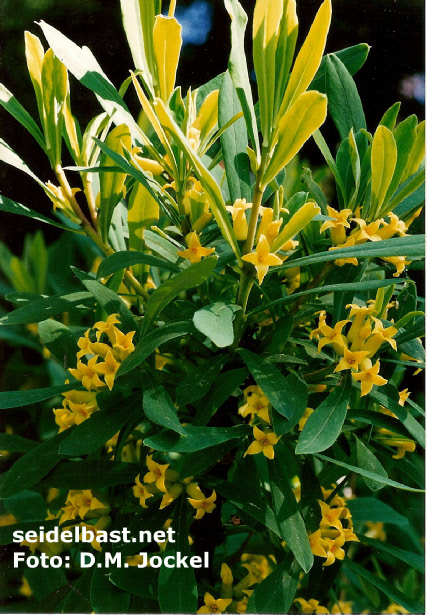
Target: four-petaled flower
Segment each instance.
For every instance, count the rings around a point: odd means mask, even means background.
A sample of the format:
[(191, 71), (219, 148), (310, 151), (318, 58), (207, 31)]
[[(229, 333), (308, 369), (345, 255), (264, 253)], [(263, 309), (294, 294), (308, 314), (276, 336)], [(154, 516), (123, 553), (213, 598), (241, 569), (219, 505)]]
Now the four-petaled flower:
[(254, 426), (253, 431), (253, 435), (255, 439), (251, 444), (245, 453), (244, 456), (248, 455), (257, 454), (262, 452), (268, 459), (274, 459), (274, 445), (276, 445), (279, 439), (274, 432), (264, 432), (260, 430), (257, 426)]
[(282, 263), (281, 259), (275, 254), (270, 252), (270, 246), (267, 239), (264, 235), (261, 235), (255, 251), (242, 257), (242, 260), (246, 261), (254, 265), (257, 272), (259, 283), (261, 284), (270, 266), (281, 265)]
[(359, 365), (362, 361), (369, 353), (368, 351), (359, 351), (351, 352), (348, 348), (344, 347), (344, 356), (342, 357), (334, 371), (337, 372), (348, 369), (352, 369), (357, 370)]
[(155, 483), (156, 487), (162, 492), (166, 493), (165, 480), (165, 474), (170, 464), (159, 464), (153, 460), (152, 455), (146, 456), (146, 461), (149, 471), (144, 477), (144, 482), (149, 483)]
[(189, 248), (183, 251), (178, 251), (177, 254), (183, 258), (187, 259), (188, 258), (192, 264), (196, 263), (200, 261), (202, 257), (206, 257), (215, 252), (215, 248), (208, 248), (202, 247), (198, 236), (196, 232), (191, 232), (185, 239)]
[(217, 498), (216, 492), (214, 490), (209, 498), (203, 497), (203, 499), (198, 499), (188, 498), (188, 500), (191, 505), (197, 511), (194, 517), (196, 519), (200, 519), (207, 513), (212, 513), (216, 506), (215, 502)]
[(352, 376), (355, 380), (361, 382), (361, 396), (365, 396), (371, 391), (374, 384), (378, 386), (384, 386), (388, 381), (379, 375), (380, 364), (379, 359), (373, 367), (370, 359), (366, 359), (362, 362), (367, 364), (365, 369), (359, 373), (353, 373)]
[(133, 489), (134, 496), (138, 498), (140, 505), (144, 508), (148, 508), (145, 502), (147, 498), (153, 497), (153, 494), (148, 491), (146, 486), (140, 482), (140, 475), (138, 475), (135, 480), (135, 484), (132, 489)]
[(206, 592), (204, 598), (205, 605), (198, 609), (197, 614), (214, 614), (223, 613), (232, 601), (232, 599), (215, 599), (210, 593)]
[(88, 361), (87, 365), (80, 361), (79, 361), (77, 365), (77, 369), (69, 368), (69, 372), (78, 380), (82, 382), (82, 384), (86, 389), (90, 390), (98, 388), (104, 386), (104, 383), (99, 379), (97, 368), (97, 364), (98, 356), (94, 356)]
[(96, 365), (96, 369), (99, 373), (104, 375), (105, 382), (110, 390), (112, 389), (117, 371), (120, 367), (120, 363), (115, 360), (111, 351), (109, 351), (106, 356), (104, 362)]

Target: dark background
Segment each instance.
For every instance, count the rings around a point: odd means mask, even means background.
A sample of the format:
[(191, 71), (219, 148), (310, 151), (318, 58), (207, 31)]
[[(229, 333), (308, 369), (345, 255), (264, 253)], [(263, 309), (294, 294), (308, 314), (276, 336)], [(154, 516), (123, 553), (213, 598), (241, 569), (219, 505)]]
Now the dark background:
[[(422, 0), (334, 0), (332, 24), (325, 52), (331, 52), (362, 42), (368, 43), (372, 48), (365, 65), (355, 77), (365, 110), (369, 130), (373, 132), (385, 110), (398, 100), (402, 101), (400, 120), (414, 112), (420, 120), (423, 113), (424, 41), (424, 16)], [(45, 41), (35, 21), (44, 20), (57, 28), (77, 44), (90, 47), (105, 72), (117, 88), (128, 76), (133, 64), (121, 23), (120, 0), (0, 0), (0, 79), (33, 116), (37, 117), (35, 98), (26, 67), (24, 51), (24, 30), (28, 29)], [(211, 16), (211, 28), (203, 44), (185, 43), (176, 82), (185, 88), (199, 86), (226, 69), (230, 49), (229, 18), (221, 0), (178, 0), (177, 18), (195, 25), (185, 29), (190, 38), (203, 39), (204, 16)], [(46, 159), (38, 151), (34, 141), (18, 123), (0, 107), (0, 136), (17, 151), (35, 173), (45, 181), (53, 177)], [(40, 188), (28, 177), (0, 163), (0, 193), (49, 216), (51, 204)], [(20, 253), (25, 233), (35, 231), (34, 221), (2, 213), (0, 224), (0, 239), (8, 244), (15, 253)], [(94, 96), (71, 76), (72, 108), (82, 127), (101, 110)], [(320, 4), (320, 0), (298, 0), (298, 12), (300, 25), (299, 46), (306, 34)], [(332, 150), (338, 136), (332, 125), (326, 125), (323, 131)], [(315, 147), (309, 147), (308, 155), (314, 165), (323, 163)], [(42, 224), (48, 242), (58, 236), (56, 229)], [(137, 113), (138, 106), (129, 89), (125, 102)], [(245, 9), (251, 17), (255, 0), (241, 0)]]

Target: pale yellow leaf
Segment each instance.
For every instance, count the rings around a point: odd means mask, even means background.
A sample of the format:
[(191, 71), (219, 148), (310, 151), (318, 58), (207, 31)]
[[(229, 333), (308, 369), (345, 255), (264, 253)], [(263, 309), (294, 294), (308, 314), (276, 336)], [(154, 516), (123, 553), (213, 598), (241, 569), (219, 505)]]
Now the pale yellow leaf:
[(279, 123), (277, 133), (277, 144), (270, 162), (263, 179), (263, 185), (267, 185), (279, 172), (284, 166), (290, 162), (309, 138), (325, 121), (327, 112), (327, 96), (316, 91), (310, 91), (302, 94), (299, 97), (283, 116)]
[(309, 201), (302, 206), (285, 225), (271, 246), (271, 252), (275, 252), (281, 248), (286, 242), (296, 236), (301, 230), (307, 226), (316, 215), (320, 213), (320, 208), (316, 203)]
[(44, 49), (38, 37), (27, 31), (25, 33), (25, 50), (27, 65), (30, 77), (35, 91), (41, 124), (44, 124), (44, 114), (43, 101), (41, 87), (41, 76), (44, 54)]
[(391, 131), (384, 126), (380, 125), (375, 132), (372, 144), (371, 157), (371, 167), (372, 171), (371, 188), (371, 196), (370, 219), (375, 219), (377, 214), (381, 207), (394, 174), (397, 158), (397, 149), (395, 140)]
[(153, 33), (154, 56), (156, 60), (159, 92), (160, 96), (166, 104), (175, 86), (176, 73), (182, 44), (181, 30), (181, 26), (174, 17), (166, 17), (162, 15), (156, 15)]
[(296, 59), (286, 90), (284, 99), (280, 109), (279, 116), (283, 114), (309, 86), (319, 68), (325, 47), (327, 35), (330, 27), (332, 9), (331, 4), (331, 0), (325, 0), (319, 9), (307, 36)]
[(418, 125), (417, 129), (415, 142), (412, 148), (404, 174), (402, 178), (401, 183), (405, 181), (418, 170), (423, 159), (425, 155), (425, 121), (423, 121)]
[(203, 144), (205, 140), (215, 128), (218, 124), (218, 104), (219, 90), (214, 90), (208, 94), (201, 107), (193, 124), (194, 127), (200, 131), (200, 139)]

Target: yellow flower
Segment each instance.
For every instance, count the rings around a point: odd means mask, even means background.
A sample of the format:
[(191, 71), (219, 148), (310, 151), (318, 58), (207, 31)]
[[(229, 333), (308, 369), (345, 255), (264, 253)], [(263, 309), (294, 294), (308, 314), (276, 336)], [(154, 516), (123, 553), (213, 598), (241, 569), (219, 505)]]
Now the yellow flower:
[(408, 388), (405, 389), (399, 392), (399, 402), (398, 402), (400, 406), (404, 407), (405, 404), (407, 400), (411, 394), (412, 393), (408, 391)]
[(246, 240), (248, 231), (247, 218), (246, 220), (245, 210), (252, 207), (252, 203), (246, 203), (246, 199), (236, 199), (232, 206), (226, 206), (226, 210), (232, 214), (233, 225), (233, 229), (238, 240)]
[(392, 256), (390, 257), (381, 257), (382, 260), (390, 263), (396, 267), (396, 271), (393, 275), (393, 277), (397, 277), (404, 271), (405, 267), (409, 265), (413, 261), (407, 260), (406, 256)]
[(72, 425), (75, 424), (75, 415), (69, 410), (65, 408), (58, 409), (52, 409), (55, 416), (55, 422), (59, 427), (59, 433), (60, 433), (67, 429)]
[(88, 390), (96, 389), (96, 388), (104, 386), (104, 384), (100, 379), (97, 372), (97, 368), (96, 364), (99, 357), (95, 356), (88, 361), (87, 365), (79, 361), (77, 365), (77, 369), (69, 368), (69, 372), (78, 380), (81, 381), (83, 386)]
[(149, 483), (155, 483), (156, 487), (162, 492), (166, 493), (165, 480), (165, 474), (170, 464), (159, 464), (152, 459), (152, 455), (146, 457), (146, 461), (149, 471), (144, 477), (144, 482)]
[(386, 610), (381, 611), (382, 614), (393, 615), (403, 614), (407, 614), (410, 612), (406, 610), (406, 609), (395, 603), (391, 603), (387, 608)]
[(60, 525), (67, 521), (76, 519), (79, 515), (79, 508), (75, 501), (75, 496), (71, 490), (68, 494), (66, 502), (64, 507), (62, 507), (63, 513), (61, 516), (59, 523)]
[(255, 439), (249, 447), (245, 453), (244, 456), (248, 454), (257, 454), (262, 452), (267, 458), (272, 459), (274, 458), (274, 445), (276, 445), (279, 439), (273, 432), (265, 432), (261, 431), (258, 427), (254, 426), (253, 431), (253, 435)]
[(242, 260), (249, 262), (255, 266), (257, 272), (259, 283), (261, 284), (270, 266), (281, 265), (282, 263), (281, 259), (273, 253), (270, 253), (270, 246), (265, 236), (261, 235), (255, 252), (253, 252), (242, 257)]
[(119, 330), (115, 327), (112, 328), (114, 332), (116, 340), (114, 344), (113, 343), (113, 348), (120, 353), (120, 360), (123, 361), (136, 349), (132, 341), (134, 336), (136, 332), (134, 331), (129, 332), (125, 335)]
[(357, 218), (354, 218), (354, 221), (359, 225), (360, 229), (353, 235), (357, 243), (362, 243), (367, 240), (374, 241), (381, 241), (381, 237), (378, 232), (380, 225), (385, 223), (382, 219), (367, 224), (365, 220)]
[(393, 213), (389, 213), (388, 217), (391, 221), (388, 223), (384, 223), (384, 225), (377, 233), (383, 240), (390, 238), (396, 233), (400, 236), (405, 236), (406, 232), (408, 229), (406, 225), (403, 221), (399, 219), (397, 215)]
[(209, 498), (203, 497), (203, 499), (198, 499), (188, 498), (188, 500), (191, 505), (197, 512), (194, 518), (199, 520), (204, 517), (205, 513), (212, 513), (216, 506), (215, 502), (217, 498), (216, 492), (214, 490), (212, 494)]
[(344, 347), (344, 355), (341, 359), (334, 371), (337, 372), (348, 369), (353, 369), (357, 370), (361, 361), (370, 353), (367, 351), (359, 351), (353, 352)]
[(344, 615), (353, 613), (352, 607), (353, 603), (350, 601), (345, 601), (339, 600), (338, 603), (334, 604), (331, 610), (331, 614), (342, 614)]
[(153, 497), (153, 494), (148, 491), (146, 486), (140, 482), (140, 475), (138, 475), (135, 480), (136, 485), (132, 487), (134, 496), (138, 498), (140, 505), (144, 508), (148, 508), (145, 502), (147, 498)]
[(345, 552), (342, 548), (345, 542), (345, 537), (344, 532), (337, 537), (333, 539), (329, 538), (323, 538), (322, 542), (325, 548), (327, 555), (327, 560), (321, 565), (325, 566), (329, 566), (333, 564), (336, 559), (343, 560), (345, 556)]
[(326, 614), (330, 612), (324, 606), (319, 606), (319, 601), (314, 599), (310, 599), (309, 602), (302, 598), (298, 598), (293, 601), (299, 603), (301, 609), (300, 613), (313, 614), (311, 613), (318, 614)]
[(392, 326), (385, 328), (383, 324), (379, 319), (372, 317), (375, 324), (372, 334), (367, 341), (363, 344), (362, 349), (368, 351), (368, 356), (371, 357), (379, 350), (383, 342), (388, 342), (396, 352), (397, 350), (396, 340), (392, 339), (398, 331), (395, 327)]
[(183, 251), (178, 251), (177, 254), (183, 258), (187, 259), (188, 258), (192, 264), (200, 262), (201, 258), (208, 256), (214, 252), (215, 252), (215, 248), (204, 248), (201, 244), (198, 236), (196, 232), (192, 232), (187, 235), (186, 240), (188, 247), (189, 248)]
[(352, 209), (346, 209), (338, 211), (327, 205), (328, 215), (333, 220), (328, 220), (323, 223), (319, 233), (323, 233), (326, 229), (330, 229), (332, 242), (336, 245), (345, 243), (346, 237), (345, 228), (351, 228), (347, 218), (352, 215)]
[(270, 424), (269, 411), (269, 400), (258, 386), (250, 386), (245, 391), (245, 397), (247, 397), (247, 403), (242, 406), (239, 410), (239, 414), (245, 418), (249, 413), (252, 417), (255, 415)]
[(78, 516), (83, 519), (90, 511), (90, 517), (101, 515), (105, 515), (109, 513), (111, 509), (108, 505), (101, 502), (98, 498), (94, 497), (91, 490), (74, 491), (74, 504), (79, 508)]
[(372, 389), (373, 385), (381, 386), (385, 385), (388, 381), (382, 377), (378, 375), (380, 367), (379, 359), (373, 367), (370, 359), (366, 359), (362, 362), (368, 366), (365, 369), (359, 373), (353, 373), (352, 376), (354, 380), (361, 382), (361, 396), (367, 395)]
[(120, 365), (114, 358), (112, 353), (113, 352), (109, 351), (106, 356), (104, 362), (96, 365), (95, 369), (101, 374), (103, 374), (106, 383), (110, 391), (112, 390), (114, 384), (115, 376)]
[[(72, 402), (69, 402), (69, 408), (71, 412), (71, 416), (74, 424), (78, 425), (80, 424), (90, 417), (92, 413), (98, 409), (98, 408), (85, 403), (76, 404)], [(61, 411), (54, 411), (55, 413), (59, 413)], [(66, 418), (62, 416), (63, 420)], [(67, 412), (69, 410), (64, 410)]]
[(80, 337), (77, 343), (77, 344), (80, 349), (77, 354), (78, 359), (83, 356), (87, 354), (93, 354), (90, 349), (90, 346), (91, 342), (89, 338), (90, 329), (88, 329), (85, 333), (83, 337)]
[(331, 526), (335, 528), (341, 532), (343, 528), (340, 519), (341, 513), (343, 512), (343, 508), (332, 508), (324, 502), (320, 500), (318, 500), (321, 510), (322, 517), (320, 523), (320, 529), (323, 526)]
[(397, 453), (391, 457), (397, 459), (403, 458), (406, 452), (414, 452), (416, 448), (416, 445), (414, 441), (405, 438), (397, 435), (393, 435), (393, 437), (384, 439), (378, 439), (378, 442), (385, 445), (397, 448)]
[(98, 341), (103, 333), (106, 333), (112, 343), (115, 343), (115, 339), (114, 330), (115, 329), (114, 325), (120, 323), (119, 316), (118, 314), (112, 314), (108, 317), (106, 322), (101, 321), (96, 323), (93, 328), (97, 330), (96, 336)]
[(384, 522), (373, 522), (367, 521), (365, 524), (368, 529), (364, 533), (364, 535), (370, 538), (373, 538), (378, 540), (385, 541), (387, 537), (386, 533), (384, 530)]
[(19, 588), (19, 594), (29, 598), (33, 595), (33, 593), (29, 584), (25, 576), (23, 576), (21, 585)]
[(232, 599), (215, 599), (210, 593), (206, 592), (204, 598), (205, 605), (198, 609), (197, 614), (207, 614), (211, 613), (215, 614), (219, 613), (223, 613), (232, 601)]
[(326, 345), (331, 344), (336, 352), (339, 354), (343, 354), (344, 349), (347, 345), (346, 337), (342, 333), (343, 328), (350, 320), (343, 320), (338, 322), (337, 322), (333, 328), (323, 323), (319, 326), (323, 338), (320, 339), (318, 346), (318, 353)]

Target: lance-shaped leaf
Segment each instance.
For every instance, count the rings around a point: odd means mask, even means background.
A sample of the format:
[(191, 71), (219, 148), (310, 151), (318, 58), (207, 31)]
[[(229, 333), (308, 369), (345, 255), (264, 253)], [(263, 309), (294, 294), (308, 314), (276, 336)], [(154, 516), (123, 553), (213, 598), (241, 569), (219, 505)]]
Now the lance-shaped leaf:
[(278, 236), (274, 241), (271, 247), (271, 251), (274, 252), (278, 250), (290, 239), (298, 234), (304, 227), (308, 225), (313, 218), (320, 213), (320, 207), (310, 200), (302, 206), (292, 217), (286, 224)]
[(417, 129), (415, 142), (410, 154), (408, 163), (403, 176), (402, 180), (404, 181), (410, 177), (418, 170), (423, 159), (425, 154), (425, 120), (418, 125)]
[(290, 553), (261, 583), (256, 585), (248, 603), (248, 613), (260, 613), (264, 612), (282, 614), (288, 612), (294, 600), (299, 582), (301, 568), (297, 561), (290, 557)]
[(302, 94), (286, 112), (280, 120), (277, 131), (277, 143), (272, 157), (262, 181), (265, 186), (269, 184), (276, 176), (292, 159), (299, 151), (304, 144), (309, 138), (325, 121), (327, 112), (327, 100), (326, 96), (317, 92), (311, 91)]
[[(365, 43), (360, 43), (360, 44), (353, 46), (334, 52), (334, 55), (338, 57), (352, 76), (362, 67), (366, 60), (370, 49), (369, 45)], [(328, 56), (324, 56), (315, 77), (311, 83), (309, 89), (312, 90), (317, 90), (326, 93), (325, 84), (326, 60)]]
[(221, 231), (225, 239), (236, 255), (239, 264), (241, 263), (239, 247), (227, 213), (221, 191), (213, 176), (204, 165), (202, 161), (190, 145), (187, 139), (170, 115), (161, 99), (156, 99), (154, 104), (158, 117), (164, 128), (170, 132), (186, 155), (194, 168), (195, 173), (201, 184), (209, 199), (210, 208)]
[(274, 113), (273, 119), (279, 116), (279, 110), (284, 97), (289, 72), (293, 59), (298, 33), (298, 20), (296, 12), (296, 0), (287, 0), (284, 4), (279, 30), (276, 50), (275, 65), (275, 77), (276, 81), (275, 86)]
[(411, 115), (399, 124), (393, 132), (393, 136), (396, 143), (397, 153), (397, 157), (395, 170), (384, 200), (384, 206), (386, 206), (388, 202), (395, 192), (398, 187), (402, 182), (406, 167), (416, 139), (417, 127), (417, 118), (415, 115)]
[[(251, 200), (251, 190), (249, 170), (249, 159), (246, 151), (248, 140), (248, 135), (244, 118), (240, 118), (229, 127), (221, 136), (221, 144), (226, 174), (230, 197), (232, 204), (236, 199), (245, 198), (249, 203)], [(237, 93), (228, 70), (224, 75), (221, 84), (219, 98), (218, 121), (220, 128), (226, 125), (235, 115), (241, 111), (241, 107)]]
[[(106, 241), (114, 209), (122, 197), (122, 191), (126, 177), (126, 173), (119, 171), (114, 173), (106, 172), (100, 174), (100, 213), (99, 220), (101, 235), (104, 241)], [(118, 155), (123, 155), (124, 149), (131, 150), (131, 138), (129, 128), (124, 124), (114, 128), (109, 134), (106, 140), (106, 145)], [(114, 166), (113, 160), (104, 153), (101, 157), (101, 166)]]
[(132, 190), (128, 205), (128, 214), (127, 218), (129, 231), (129, 250), (139, 250), (143, 251), (145, 246), (143, 237), (145, 228), (159, 219), (159, 205), (147, 188), (147, 187), (140, 183), (136, 183)]
[(184, 291), (197, 286), (207, 280), (214, 270), (217, 260), (217, 256), (210, 256), (191, 266), (165, 282), (152, 293), (148, 301), (143, 322), (142, 335), (146, 333), (151, 325), (164, 308), (178, 295)]
[(356, 134), (360, 129), (366, 128), (366, 122), (361, 101), (354, 80), (345, 66), (337, 56), (331, 54), (326, 57), (326, 93), (328, 97), (329, 108), (331, 115), (340, 135), (341, 139), (346, 139), (349, 135), (351, 127)]
[[(193, 124), (193, 127), (200, 131), (200, 140), (202, 144), (206, 141), (210, 134), (218, 125), (218, 106), (219, 90), (214, 90), (208, 94), (202, 104), (197, 114), (196, 119)], [(237, 114), (240, 110), (238, 108)]]
[(231, 31), (232, 45), (228, 68), (239, 98), (242, 108), (250, 140), (255, 151), (257, 162), (260, 158), (260, 152), (257, 123), (254, 107), (251, 88), (246, 60), (244, 41), (245, 31), (247, 23), (247, 15), (238, 0), (224, 0), (225, 7), (231, 18)]
[(2, 211), (31, 218), (61, 229), (82, 234), (78, 227), (70, 222), (70, 227), (66, 226), (48, 218), (19, 203), (0, 195), (0, 211)]
[(181, 26), (174, 17), (166, 17), (162, 15), (156, 15), (153, 33), (153, 41), (154, 55), (156, 60), (159, 92), (160, 96), (166, 104), (175, 86), (176, 73), (182, 44), (181, 30)]
[(46, 146), (44, 138), (38, 126), (31, 116), (8, 89), (2, 84), (0, 84), (0, 104), (19, 122), (23, 125), (34, 138), (43, 150), (45, 150)]
[(392, 180), (396, 165), (397, 157), (397, 149), (395, 140), (392, 133), (384, 126), (379, 126), (376, 130), (372, 144), (371, 163), (372, 172), (371, 187), (371, 200), (369, 216), (371, 220), (375, 219), (384, 201), (387, 191)]
[(279, 116), (283, 115), (307, 89), (315, 75), (320, 65), (325, 46), (331, 19), (331, 0), (325, 0), (319, 9), (308, 34), (300, 51), (297, 57), (288, 83), (283, 101), (279, 112)]
[(309, 417), (301, 433), (296, 450), (296, 454), (304, 454), (320, 452), (330, 447), (336, 440), (341, 432), (344, 421), (346, 417), (351, 391), (351, 382), (350, 375), (348, 374), (342, 381), (318, 407)]
[(44, 127), (45, 117), (41, 84), (41, 76), (44, 54), (44, 49), (38, 37), (27, 31), (25, 33), (25, 52), (28, 70), (36, 96), (39, 115), (42, 124)]
[(41, 77), (42, 81), (41, 85), (42, 89), (43, 101), (46, 116), (45, 133), (47, 150), (52, 166), (61, 163), (61, 156), (62, 130), (64, 120), (63, 109), (68, 91), (68, 80), (67, 69), (54, 54), (53, 50), (49, 49), (46, 53), (43, 61)]
[(265, 143), (268, 142), (273, 122), (273, 113), (275, 86), (275, 61), (277, 41), (283, 8), (283, 0), (257, 0), (254, 11), (253, 22), (253, 56), (258, 88), (261, 129)]
[(145, 50), (143, 30), (139, 0), (120, 0), (123, 25), (136, 70), (141, 71), (142, 77), (151, 94), (154, 95), (153, 84), (153, 80), (147, 59)]

